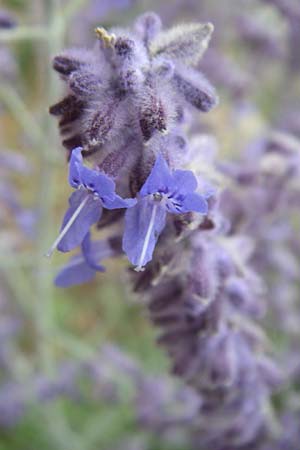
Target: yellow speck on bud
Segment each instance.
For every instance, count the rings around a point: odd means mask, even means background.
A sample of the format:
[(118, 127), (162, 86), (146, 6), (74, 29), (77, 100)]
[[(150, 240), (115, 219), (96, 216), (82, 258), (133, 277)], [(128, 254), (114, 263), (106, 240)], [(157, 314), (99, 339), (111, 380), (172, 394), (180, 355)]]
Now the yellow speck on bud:
[(109, 34), (104, 28), (100, 27), (96, 27), (95, 30), (98, 40), (99, 39), (104, 43), (105, 47), (112, 47), (114, 44), (116, 40), (116, 36), (113, 34)]
[(207, 33), (208, 34), (212, 34), (214, 31), (214, 25), (210, 22), (209, 22), (205, 24), (204, 27), (205, 29), (206, 27)]

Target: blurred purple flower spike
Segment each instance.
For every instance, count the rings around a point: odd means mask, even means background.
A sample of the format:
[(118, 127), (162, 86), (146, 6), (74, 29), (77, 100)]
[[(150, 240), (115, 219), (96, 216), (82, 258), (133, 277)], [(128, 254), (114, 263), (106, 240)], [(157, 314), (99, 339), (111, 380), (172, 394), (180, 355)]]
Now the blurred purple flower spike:
[(3, 9), (0, 9), (0, 29), (10, 29), (16, 27), (17, 23), (14, 17), (7, 11)]
[[(268, 146), (253, 159), (229, 167), (214, 162), (210, 146), (203, 145), (203, 135), (195, 135), (189, 144), (184, 133), (200, 128), (191, 115), (194, 108), (204, 113), (216, 106), (218, 99), (213, 88), (196, 68), (207, 47), (214, 27), (209, 23), (180, 25), (167, 30), (162, 30), (160, 18), (152, 12), (137, 19), (132, 30), (118, 28), (108, 31), (101, 27), (96, 28), (98, 44), (91, 50), (69, 50), (55, 57), (53, 66), (66, 85), (66, 97), (50, 108), (50, 113), (58, 117), (63, 146), (72, 151), (69, 182), (77, 190), (74, 207), (66, 221), (66, 225), (84, 201), (80, 226), (62, 245), (73, 249), (74, 240), (82, 245), (82, 256), (76, 256), (60, 274), (55, 283), (66, 286), (91, 279), (101, 268), (98, 264), (104, 257), (101, 252), (94, 258), (94, 245), (86, 237), (92, 224), (96, 222), (95, 211), (101, 217), (102, 208), (113, 209), (117, 203), (126, 208), (123, 248), (132, 264), (136, 265), (138, 273), (131, 272), (133, 291), (141, 295), (148, 308), (151, 322), (161, 330), (157, 342), (164, 347), (172, 362), (172, 373), (181, 378), (191, 389), (195, 407), (191, 416), (170, 417), (164, 410), (163, 394), (168, 393), (164, 385), (160, 391), (157, 384), (142, 383), (139, 373), (129, 370), (128, 375), (141, 386), (140, 422), (156, 430), (166, 430), (170, 423), (192, 423), (191, 438), (196, 449), (230, 450), (263, 449), (261, 445), (265, 438), (273, 440), (272, 405), (271, 394), (282, 382), (277, 366), (263, 354), (267, 346), (266, 337), (255, 321), (264, 317), (267, 296), (266, 287), (259, 275), (271, 258), (278, 267), (278, 257), (269, 249), (275, 241), (271, 236), (276, 210), (289, 203), (282, 195), (288, 179), (297, 174), (295, 153), (278, 152)], [(211, 74), (238, 99), (246, 95), (251, 81), (237, 70), (215, 50), (209, 64)], [(100, 226), (115, 225), (119, 256), (124, 213), (115, 217), (107, 210)], [(99, 171), (89, 169), (83, 165), (83, 157), (88, 157)], [(131, 203), (116, 196), (114, 181), (122, 197), (132, 195)], [(191, 171), (180, 170), (188, 165), (196, 168), (199, 181)], [(293, 197), (298, 207), (298, 191), (293, 184)], [(228, 189), (219, 197), (216, 191), (224, 185)], [(283, 313), (278, 327), (288, 320)], [(261, 45), (266, 43), (264, 33), (260, 39)], [(103, 363), (97, 374), (104, 374)]]

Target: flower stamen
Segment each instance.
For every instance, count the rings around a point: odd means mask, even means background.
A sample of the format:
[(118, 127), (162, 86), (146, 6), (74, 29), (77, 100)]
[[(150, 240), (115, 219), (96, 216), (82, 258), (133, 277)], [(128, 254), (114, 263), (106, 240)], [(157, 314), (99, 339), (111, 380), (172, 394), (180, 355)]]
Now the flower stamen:
[(153, 207), (149, 224), (145, 238), (143, 245), (142, 250), (137, 267), (136, 266), (135, 271), (143, 271), (144, 269), (142, 263), (144, 260), (150, 240), (152, 232), (155, 222), (156, 214), (158, 206), (158, 203), (154, 202), (156, 203), (153, 203)]
[(73, 224), (86, 204), (89, 198), (88, 194), (82, 201), (77, 208), (73, 214), (52, 245), (48, 251), (45, 255), (47, 257), (51, 257), (54, 251), (57, 247), (60, 242), (66, 234)]

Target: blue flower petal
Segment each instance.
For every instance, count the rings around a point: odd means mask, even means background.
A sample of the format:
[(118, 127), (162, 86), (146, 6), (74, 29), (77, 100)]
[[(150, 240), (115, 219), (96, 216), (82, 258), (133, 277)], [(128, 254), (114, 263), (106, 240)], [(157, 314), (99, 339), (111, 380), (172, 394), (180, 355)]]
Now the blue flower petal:
[(205, 197), (200, 195), (201, 194), (193, 193), (189, 193), (191, 194), (187, 194), (183, 201), (181, 212), (188, 212), (192, 211), (197, 212), (201, 214), (207, 214), (208, 210), (208, 205), (206, 200)]
[(217, 189), (209, 183), (208, 182), (204, 182), (206, 183), (203, 183), (203, 187), (201, 187), (201, 192), (203, 192), (203, 196), (207, 199), (211, 197), (216, 195), (217, 193)]
[(81, 165), (79, 170), (81, 182), (83, 186), (98, 194), (100, 198), (101, 197), (105, 197), (113, 200), (115, 193), (115, 183), (111, 178), (100, 172)]
[(192, 171), (186, 170), (177, 170), (173, 172), (173, 177), (176, 185), (176, 189), (179, 194), (186, 195), (187, 193), (191, 193), (195, 191), (198, 185), (197, 180), (195, 176)]
[(82, 250), (82, 253), (86, 262), (89, 267), (96, 271), (104, 272), (105, 268), (96, 262), (100, 259), (99, 250), (98, 253), (94, 251), (93, 244), (90, 239), (90, 232), (88, 232), (83, 241), (81, 246)]
[(147, 198), (141, 198), (135, 206), (127, 210), (125, 216), (125, 229), (123, 239), (123, 249), (127, 255), (132, 264), (138, 266), (139, 270), (148, 262), (152, 259), (152, 255), (158, 238), (160, 234), (165, 226), (166, 218), (166, 210), (159, 202), (155, 202)]
[(147, 179), (142, 187), (140, 191), (140, 196), (146, 196), (158, 192), (168, 192), (174, 189), (174, 181), (172, 175), (168, 166), (166, 162), (160, 154), (157, 158), (155, 163)]
[(95, 277), (96, 271), (88, 265), (82, 255), (76, 255), (71, 258), (68, 264), (59, 271), (54, 281), (55, 285), (59, 287), (65, 288), (73, 286), (78, 285), (91, 281)]
[(56, 286), (64, 288), (82, 284), (91, 281), (97, 272), (105, 272), (105, 267), (97, 263), (97, 261), (104, 259), (113, 255), (114, 251), (106, 240), (92, 242), (90, 239), (90, 233), (88, 233), (84, 239), (81, 246), (82, 250), (82, 253), (71, 258), (67, 265), (60, 270), (55, 279)]
[(102, 202), (104, 207), (111, 210), (113, 209), (126, 208), (130, 208), (134, 206), (137, 202), (137, 200), (132, 198), (128, 198), (124, 199), (117, 195), (115, 195), (115, 196), (112, 200), (104, 197), (102, 197)]
[(82, 166), (82, 160), (83, 160), (81, 152), (82, 152), (82, 148), (80, 147), (76, 147), (78, 148), (73, 149), (69, 165), (69, 184), (74, 188), (78, 188), (81, 183), (80, 175), (79, 170), (81, 164)]
[(70, 206), (64, 217), (61, 230), (65, 227), (77, 209), (84, 200), (88, 196), (86, 203), (76, 219), (59, 243), (57, 249), (63, 252), (67, 252), (80, 245), (92, 225), (100, 219), (102, 212), (102, 202), (98, 199), (94, 199), (92, 195), (88, 194), (85, 190), (76, 190), (70, 197), (69, 202)]

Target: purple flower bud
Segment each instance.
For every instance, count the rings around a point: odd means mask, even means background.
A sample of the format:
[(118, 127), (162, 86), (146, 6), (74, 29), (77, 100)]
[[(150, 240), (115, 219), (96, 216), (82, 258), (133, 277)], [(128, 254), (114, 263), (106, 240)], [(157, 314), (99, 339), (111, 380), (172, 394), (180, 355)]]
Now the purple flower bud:
[(202, 56), (206, 49), (212, 33), (213, 31), (213, 26), (210, 22), (206, 24), (194, 24), (177, 26), (167, 31), (161, 32), (151, 44), (150, 49), (153, 56), (162, 55), (176, 61), (191, 65), (196, 65)]
[(132, 155), (130, 155), (131, 142), (130, 140), (125, 142), (122, 151), (119, 149), (113, 151), (107, 155), (99, 165), (99, 169), (111, 177), (115, 178), (120, 175), (121, 171), (127, 168), (132, 162)]
[(134, 26), (135, 30), (140, 36), (146, 47), (148, 47), (150, 43), (156, 35), (160, 32), (162, 25), (160, 17), (154, 13), (148, 12), (139, 17), (136, 21)]
[(67, 55), (58, 55), (60, 56), (56, 56), (53, 60), (53, 68), (62, 75), (68, 76), (72, 73), (76, 71), (81, 67), (81, 63), (77, 60), (72, 58)]
[(84, 103), (73, 95), (69, 95), (59, 102), (50, 107), (49, 111), (51, 115), (58, 116), (63, 116), (60, 120), (60, 126), (64, 126), (77, 119), (82, 115)]
[(209, 247), (199, 245), (195, 249), (192, 255), (189, 276), (189, 292), (201, 303), (203, 303), (203, 307), (207, 306), (209, 302), (214, 299), (218, 288), (218, 278), (214, 260)]
[(218, 104), (218, 99), (215, 93), (214, 89), (206, 79), (198, 72), (191, 72), (191, 69), (188, 71), (175, 72), (173, 79), (174, 85), (178, 91), (188, 103), (200, 110), (204, 112), (207, 112)]
[(135, 42), (131, 39), (126, 38), (122, 37), (118, 37), (120, 38), (117, 38), (115, 43), (114, 45), (115, 51), (117, 56), (123, 59), (128, 58), (129, 58), (133, 55), (135, 48)]
[(75, 135), (71, 137), (63, 140), (62, 143), (62, 144), (69, 152), (68, 159), (71, 155), (71, 153), (74, 148), (77, 148), (82, 146), (83, 144), (81, 135)]
[(173, 77), (174, 73), (175, 66), (174, 65), (170, 60), (161, 59), (157, 58), (157, 65), (155, 69), (155, 71), (158, 77), (162, 80), (169, 80)]
[(162, 132), (167, 129), (167, 123), (166, 110), (164, 105), (159, 97), (157, 92), (149, 87), (145, 91), (141, 100), (141, 104), (139, 112), (139, 122), (143, 137), (146, 142), (150, 139), (156, 130)]
[(262, 298), (259, 297), (253, 288), (254, 286), (249, 283), (245, 280), (241, 278), (235, 277), (231, 277), (226, 281), (225, 290), (225, 295), (227, 295), (228, 299), (235, 308), (255, 317), (261, 317), (265, 311), (265, 306)]
[(71, 74), (69, 80), (69, 86), (71, 90), (76, 96), (89, 99), (93, 98), (95, 92), (101, 84), (101, 81), (99, 77), (92, 73), (81, 70), (80, 71), (76, 71)]
[(232, 332), (224, 330), (224, 332), (220, 332), (208, 338), (204, 338), (200, 343), (202, 367), (198, 367), (201, 371), (202, 375), (200, 381), (198, 382), (208, 387), (227, 386), (233, 385), (236, 381), (238, 373), (238, 365), (236, 349), (236, 338)]
[(111, 99), (102, 103), (99, 109), (91, 111), (86, 118), (84, 140), (85, 138), (85, 145), (88, 149), (101, 146), (104, 143), (109, 140), (114, 136), (116, 116), (117, 116), (117, 109), (119, 105), (119, 100), (115, 99)]
[(282, 385), (283, 381), (283, 371), (276, 365), (272, 359), (266, 356), (262, 356), (258, 361), (258, 369), (259, 373), (262, 377), (262, 378), (266, 383), (266, 384), (270, 389), (274, 389), (278, 388)]
[(67, 78), (74, 72), (85, 68), (89, 64), (93, 62), (93, 54), (89, 51), (84, 51), (80, 49), (72, 49), (65, 53), (57, 56), (53, 60), (53, 67), (63, 78)]

